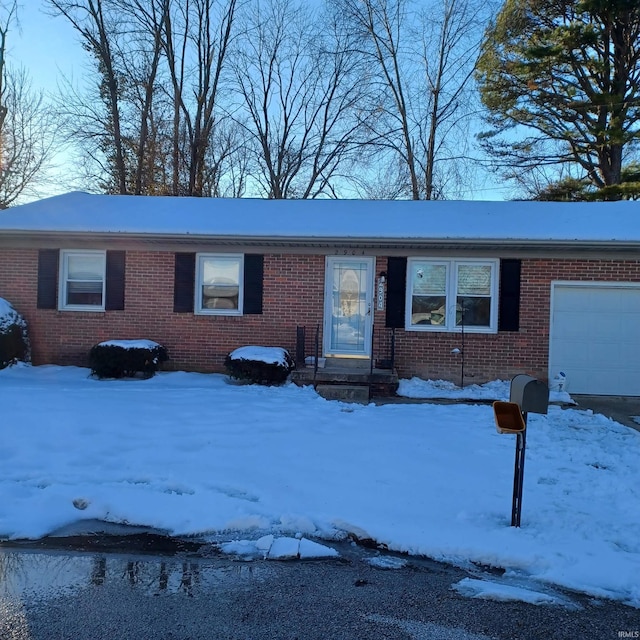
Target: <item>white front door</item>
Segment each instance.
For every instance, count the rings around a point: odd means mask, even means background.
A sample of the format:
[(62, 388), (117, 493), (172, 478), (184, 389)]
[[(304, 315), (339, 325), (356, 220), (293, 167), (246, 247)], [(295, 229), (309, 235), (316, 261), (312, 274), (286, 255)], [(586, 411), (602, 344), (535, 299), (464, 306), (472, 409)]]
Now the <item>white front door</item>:
[(374, 257), (328, 257), (326, 263), (324, 330), (324, 354), (330, 356), (370, 357), (373, 315), (373, 285)]

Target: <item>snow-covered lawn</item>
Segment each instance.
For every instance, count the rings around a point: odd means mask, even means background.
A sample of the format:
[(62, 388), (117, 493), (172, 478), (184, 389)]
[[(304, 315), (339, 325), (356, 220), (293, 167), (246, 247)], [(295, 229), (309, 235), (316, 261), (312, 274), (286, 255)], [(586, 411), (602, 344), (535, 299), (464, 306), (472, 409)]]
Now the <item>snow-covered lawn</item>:
[[(460, 563), (471, 561), (503, 567), (517, 574), (640, 606), (640, 434), (597, 414), (552, 406), (546, 416), (529, 414), (521, 529), (510, 528), (515, 436), (497, 434), (490, 404), (426, 404), (350, 405), (321, 399), (311, 388), (228, 385), (224, 376), (164, 372), (149, 380), (98, 381), (89, 378), (87, 368), (16, 366), (0, 371), (0, 537), (37, 538), (83, 518), (156, 527), (176, 535), (218, 536), (226, 531), (230, 540), (263, 538), (269, 534), (334, 539), (350, 534), (372, 538), (392, 549)], [(494, 383), (490, 393), (502, 400), (508, 393), (507, 383)], [(404, 387), (420, 386), (417, 381), (406, 381)]]

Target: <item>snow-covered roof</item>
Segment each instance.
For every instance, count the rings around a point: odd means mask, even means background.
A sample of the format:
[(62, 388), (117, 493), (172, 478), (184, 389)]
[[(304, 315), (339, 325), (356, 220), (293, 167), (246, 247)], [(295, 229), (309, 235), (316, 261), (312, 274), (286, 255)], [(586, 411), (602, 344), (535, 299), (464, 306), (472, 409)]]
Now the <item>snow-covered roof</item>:
[(351, 240), (355, 241), (388, 240), (496, 241), (546, 243), (640, 244), (640, 203), (629, 201), (616, 202), (572, 203), (517, 201), (419, 201), (223, 199), (180, 197), (97, 195), (72, 192), (16, 207), (0, 212), (0, 234), (45, 233), (75, 233), (199, 237), (268, 239)]

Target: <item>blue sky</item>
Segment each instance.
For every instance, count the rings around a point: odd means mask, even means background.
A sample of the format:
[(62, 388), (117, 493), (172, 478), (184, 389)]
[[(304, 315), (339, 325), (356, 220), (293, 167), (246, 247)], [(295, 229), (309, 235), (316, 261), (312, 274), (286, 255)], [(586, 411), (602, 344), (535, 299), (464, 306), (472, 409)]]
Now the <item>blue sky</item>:
[(85, 61), (83, 51), (71, 26), (62, 18), (54, 18), (42, 12), (44, 3), (39, 0), (23, 0), (19, 10), (19, 26), (12, 29), (9, 33), (7, 41), (9, 63), (23, 65), (28, 71), (34, 87), (54, 92), (60, 75), (78, 74)]

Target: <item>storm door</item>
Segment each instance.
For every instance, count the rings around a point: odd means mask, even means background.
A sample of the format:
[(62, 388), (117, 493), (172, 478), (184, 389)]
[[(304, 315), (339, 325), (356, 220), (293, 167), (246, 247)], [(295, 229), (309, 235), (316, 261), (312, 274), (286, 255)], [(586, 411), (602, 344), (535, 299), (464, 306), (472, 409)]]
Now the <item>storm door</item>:
[(326, 267), (324, 337), (324, 354), (332, 356), (370, 357), (373, 314), (372, 306), (374, 258), (366, 257), (328, 257)]

